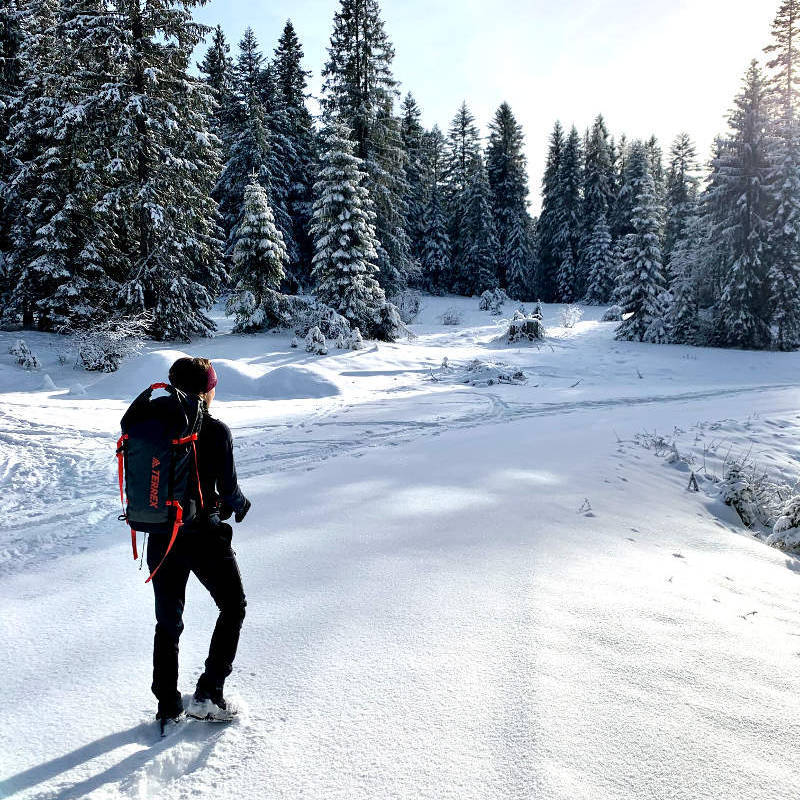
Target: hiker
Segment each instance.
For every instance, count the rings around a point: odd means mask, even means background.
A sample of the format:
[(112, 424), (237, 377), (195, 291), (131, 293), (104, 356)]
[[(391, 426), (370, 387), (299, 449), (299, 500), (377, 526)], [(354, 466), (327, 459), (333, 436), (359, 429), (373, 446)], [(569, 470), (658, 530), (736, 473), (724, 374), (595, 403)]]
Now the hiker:
[[(152, 690), (158, 700), (157, 718), (162, 725), (171, 720), (177, 721), (184, 712), (181, 695), (177, 688), (179, 639), (182, 631), (186, 584), (191, 571), (209, 592), (220, 610), (202, 675), (185, 713), (196, 718), (223, 721), (232, 719), (238, 711), (223, 695), (224, 682), (232, 670), (246, 605), (240, 573), (231, 545), (232, 527), (224, 521), (234, 514), (237, 524), (244, 519), (251, 505), (238, 486), (230, 428), (207, 413), (216, 394), (217, 376), (208, 359), (182, 357), (169, 370), (170, 385), (189, 396), (200, 397), (202, 417), (196, 443), (196, 468), (201, 490), (197, 513), (179, 528), (173, 545), (167, 553), (170, 536), (150, 535), (147, 544), (147, 562), (151, 572), (155, 598), (156, 627), (154, 641)], [(196, 491), (196, 477), (191, 488)]]

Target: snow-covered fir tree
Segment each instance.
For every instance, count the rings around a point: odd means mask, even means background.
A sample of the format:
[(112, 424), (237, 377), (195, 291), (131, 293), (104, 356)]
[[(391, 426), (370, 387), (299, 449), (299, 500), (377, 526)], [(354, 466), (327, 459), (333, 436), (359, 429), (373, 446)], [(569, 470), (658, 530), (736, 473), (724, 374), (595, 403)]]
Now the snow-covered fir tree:
[(423, 219), (423, 247), (421, 257), (421, 284), (430, 291), (441, 294), (451, 285), (452, 278), (451, 271), (450, 240), (447, 232), (448, 222), (445, 200), (444, 170), (446, 157), (444, 136), (438, 126), (434, 125), (432, 129), (424, 134), (422, 146), (422, 164), (425, 183), (425, 195), (427, 199)]
[(535, 294), (546, 302), (552, 302), (557, 296), (558, 257), (557, 236), (558, 231), (559, 181), (561, 162), (564, 146), (564, 136), (561, 122), (556, 122), (551, 135), (545, 170), (542, 183), (542, 207), (536, 228), (535, 249)]
[(721, 251), (725, 265), (722, 292), (715, 308), (715, 340), (724, 346), (748, 348), (764, 348), (770, 343), (769, 284), (765, 260), (768, 231), (769, 198), (767, 188), (770, 170), (767, 151), (767, 125), (765, 89), (761, 70), (757, 62), (753, 61), (744, 80), (744, 85), (729, 119), (731, 132), (714, 164), (714, 193), (710, 200), (713, 216), (712, 239)]
[(380, 335), (379, 320), (381, 309), (385, 304), (385, 295), (377, 280), (378, 243), (374, 225), (375, 215), (366, 185), (367, 177), (362, 160), (355, 155), (350, 129), (339, 123), (331, 123), (324, 139), (319, 176), (314, 188), (316, 197), (311, 228), (314, 243), (313, 276), (316, 282), (315, 295), (370, 337)]
[(339, 9), (335, 14), (327, 61), (323, 71), (323, 106), (327, 114), (350, 127), (356, 147), (355, 155), (363, 160), (367, 176), (367, 189), (374, 203), (378, 241), (378, 259), (382, 283), (389, 292), (405, 287), (413, 267), (406, 228), (406, 199), (408, 192), (405, 174), (405, 155), (400, 132), (400, 123), (394, 114), (394, 101), (398, 91), (392, 72), (394, 49), (386, 32), (377, 0), (341, 0)]
[(197, 65), (200, 72), (211, 91), (214, 102), (214, 107), (209, 119), (209, 126), (212, 131), (220, 140), (224, 140), (225, 116), (230, 110), (232, 87), (233, 62), (230, 56), (230, 47), (221, 26), (217, 25), (213, 32), (211, 42), (202, 61)]
[(243, 213), (232, 235), (232, 262), (231, 281), (234, 292), (227, 304), (228, 313), (236, 316), (236, 329), (244, 331), (260, 329), (276, 321), (274, 310), (276, 306), (275, 295), (284, 277), (284, 268), (288, 259), (282, 234), (276, 227), (268, 196), (255, 174), (245, 190)]
[(286, 160), (282, 167), (287, 176), (288, 184), (286, 207), (291, 223), (297, 248), (295, 260), (288, 265), (296, 284), (307, 285), (310, 281), (312, 249), (310, 230), (316, 162), (316, 136), (312, 117), (305, 103), (308, 95), (307, 83), (311, 73), (303, 69), (303, 49), (290, 19), (285, 25), (274, 54), (273, 60), (278, 112), (276, 116), (278, 132), (286, 142)]
[(695, 147), (688, 133), (682, 132), (675, 137), (670, 152), (670, 160), (666, 175), (665, 198), (665, 218), (664, 259), (666, 275), (668, 279), (672, 277), (671, 262), (671, 253), (675, 246), (685, 235), (687, 220), (695, 213), (697, 198), (698, 183)]
[(527, 299), (531, 281), (528, 273), (530, 262), (527, 246), (526, 228), (527, 206), (527, 177), (522, 128), (516, 120), (508, 103), (502, 103), (489, 126), (490, 132), (486, 158), (486, 166), (492, 194), (492, 207), (499, 248), (498, 269), (498, 280), (501, 287), (510, 289), (510, 296), (520, 299)]
[(618, 266), (609, 228), (605, 215), (601, 215), (596, 223), (588, 244), (585, 257), (588, 271), (587, 280), (587, 288), (585, 298), (585, 303), (600, 305), (611, 302), (615, 290)]
[(421, 259), (422, 285), (434, 294), (442, 294), (446, 286), (450, 285), (451, 281), (450, 243), (447, 231), (447, 220), (442, 199), (441, 191), (433, 191), (430, 195), (424, 214), (424, 228), (423, 249)]
[(464, 244), (462, 240), (462, 226), (464, 214), (467, 188), (470, 182), (472, 165), (480, 152), (480, 138), (475, 119), (466, 102), (462, 102), (448, 129), (444, 179), (448, 220), (448, 232), (451, 248), (451, 259), (454, 265), (461, 260)]
[(407, 228), (411, 255), (417, 262), (421, 261), (424, 248), (425, 222), (425, 213), (428, 197), (428, 186), (429, 180), (426, 174), (425, 153), (425, 132), (421, 122), (421, 111), (415, 99), (409, 91), (403, 100), (401, 107), (401, 135), (406, 154), (406, 181), (408, 186), (407, 205)]
[(558, 255), (558, 299), (562, 302), (571, 302), (578, 296), (577, 263), (581, 233), (581, 221), (582, 151), (580, 137), (574, 125), (565, 143), (561, 158), (558, 179), (557, 212), (554, 242), (555, 251)]
[(0, 7), (0, 303), (10, 288), (6, 263), (6, 259), (12, 247), (12, 225), (18, 211), (17, 203), (11, 184), (13, 178), (14, 168), (11, 151), (12, 143), (9, 139), (12, 114), (22, 88), (22, 62), (20, 56), (23, 40), (22, 13), (15, 0), (6, 0)]
[(491, 191), (482, 157), (478, 153), (473, 162), (468, 183), (463, 195), (462, 204), (463, 214), (459, 231), (460, 245), (457, 258), (453, 262), (454, 287), (457, 292), (469, 296), (478, 295), (487, 289), (497, 288), (497, 266), (499, 247), (496, 235), (491, 203)]
[(103, 267), (106, 255), (93, 211), (106, 183), (96, 156), (106, 147), (106, 117), (102, 100), (103, 88), (97, 76), (107, 74), (113, 54), (106, 49), (113, 29), (112, 19), (99, 2), (57, 2), (44, 1), (32, 4), (25, 19), (26, 33), (22, 50), (24, 86), (11, 123), (12, 153), (18, 166), (12, 184), (19, 211), (13, 235), (14, 252), (9, 259), (9, 272), (14, 284), (4, 315), (47, 331), (86, 325), (100, 314), (101, 304), (109, 314), (108, 299), (115, 290)]
[(623, 313), (630, 315), (617, 327), (616, 338), (625, 340), (659, 342), (664, 340), (666, 335), (661, 297), (666, 288), (664, 283), (660, 237), (662, 211), (657, 200), (653, 180), (648, 170), (641, 181), (631, 221), (633, 232), (626, 237), (622, 273), (622, 283), (625, 293)]
[(585, 288), (588, 295), (592, 263), (592, 242), (597, 228), (602, 219), (605, 225), (617, 192), (612, 162), (612, 151), (607, 128), (602, 115), (598, 115), (593, 124), (588, 137), (584, 159), (582, 225), (578, 269), (580, 289)]
[(767, 189), (770, 195), (769, 231), (768, 246), (770, 298), (774, 346), (785, 351), (800, 346), (800, 204), (800, 123), (798, 119), (798, 100), (800, 96), (800, 0), (783, 0), (772, 26), (773, 40), (765, 50), (770, 58), (767, 65), (767, 87), (775, 112), (770, 127), (770, 153), (771, 170)]
[(113, 86), (106, 86), (106, 94), (114, 96), (115, 104), (108, 112), (114, 128), (108, 151), (113, 155), (108, 168), (110, 183), (100, 206), (103, 242), (113, 243), (111, 272), (122, 271), (122, 309), (131, 312), (152, 310), (152, 335), (163, 340), (209, 334), (215, 326), (205, 313), (219, 289), (222, 277), (220, 232), (211, 191), (220, 168), (215, 138), (209, 134), (207, 119), (213, 103), (207, 84), (187, 73), (192, 53), (208, 29), (191, 21), (191, 10), (198, 0), (119, 0), (114, 7), (115, 34), (123, 46)]
[(644, 143), (640, 140), (635, 140), (629, 143), (625, 141), (621, 146), (621, 152), (619, 162), (621, 172), (618, 180), (619, 190), (609, 222), (612, 234), (612, 240), (621, 243), (628, 234), (633, 232), (632, 220), (637, 198), (644, 178), (650, 171), (648, 154)]
[(694, 209), (687, 212), (682, 224), (682, 234), (674, 244), (670, 259), (671, 275), (670, 292), (673, 299), (666, 322), (669, 338), (672, 343), (697, 345), (702, 344), (699, 307), (700, 303), (699, 293), (705, 244), (705, 228), (696, 203)]

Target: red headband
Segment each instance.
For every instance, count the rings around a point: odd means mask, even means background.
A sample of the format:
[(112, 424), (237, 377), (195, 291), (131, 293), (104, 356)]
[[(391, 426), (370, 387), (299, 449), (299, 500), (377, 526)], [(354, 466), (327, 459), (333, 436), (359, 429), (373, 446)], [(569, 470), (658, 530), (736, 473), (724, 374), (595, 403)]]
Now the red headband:
[(212, 365), (209, 365), (207, 372), (207, 382), (205, 391), (209, 392), (217, 386), (218, 380), (217, 375)]

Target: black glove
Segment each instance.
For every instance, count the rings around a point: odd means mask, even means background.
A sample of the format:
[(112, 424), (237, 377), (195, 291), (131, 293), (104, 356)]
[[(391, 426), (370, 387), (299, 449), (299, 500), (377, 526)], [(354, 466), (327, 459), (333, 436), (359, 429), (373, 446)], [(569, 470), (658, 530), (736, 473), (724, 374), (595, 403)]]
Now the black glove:
[(236, 512), (234, 518), (237, 523), (241, 523), (244, 519), (251, 507), (251, 502), (245, 498), (245, 505), (241, 510)]

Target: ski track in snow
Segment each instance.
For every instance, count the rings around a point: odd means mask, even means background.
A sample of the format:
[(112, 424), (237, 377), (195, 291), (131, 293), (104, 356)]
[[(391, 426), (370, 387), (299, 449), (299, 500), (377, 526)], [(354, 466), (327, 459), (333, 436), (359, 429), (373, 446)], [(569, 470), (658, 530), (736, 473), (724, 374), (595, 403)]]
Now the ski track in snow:
[[(0, 366), (0, 510), (1, 636), (14, 704), (0, 739), (0, 796), (38, 800), (228, 797), (330, 800), (606, 800), (732, 800), (794, 800), (800, 789), (790, 745), (800, 737), (800, 603), (795, 599), (800, 563), (749, 538), (729, 510), (702, 495), (684, 494), (685, 476), (627, 440), (634, 432), (683, 426), (689, 441), (699, 430), (739, 448), (752, 447), (786, 477), (799, 471), (800, 417), (796, 401), (798, 357), (619, 344), (590, 318), (574, 331), (555, 331), (552, 349), (493, 347), (494, 322), (466, 301), (429, 298), (417, 341), (307, 362), (276, 337), (222, 337), (190, 346), (193, 353), (290, 367), (293, 358), (342, 391), (319, 402), (270, 406), (238, 401), (219, 404), (217, 414), (234, 429), (237, 466), (256, 511), (235, 533), (250, 606), (230, 692), (245, 698), (242, 718), (228, 726), (188, 721), (161, 740), (147, 691), (152, 595), (131, 567), (118, 512), (114, 450), (123, 403), (37, 395), (38, 382)], [(475, 357), (525, 368), (529, 386), (479, 388), (428, 380), (444, 355), (460, 365)], [(190, 583), (181, 665), (184, 690), (203, 661), (214, 605)], [(466, 327), (453, 331), (431, 324), (445, 306), (456, 304), (464, 307)]]

